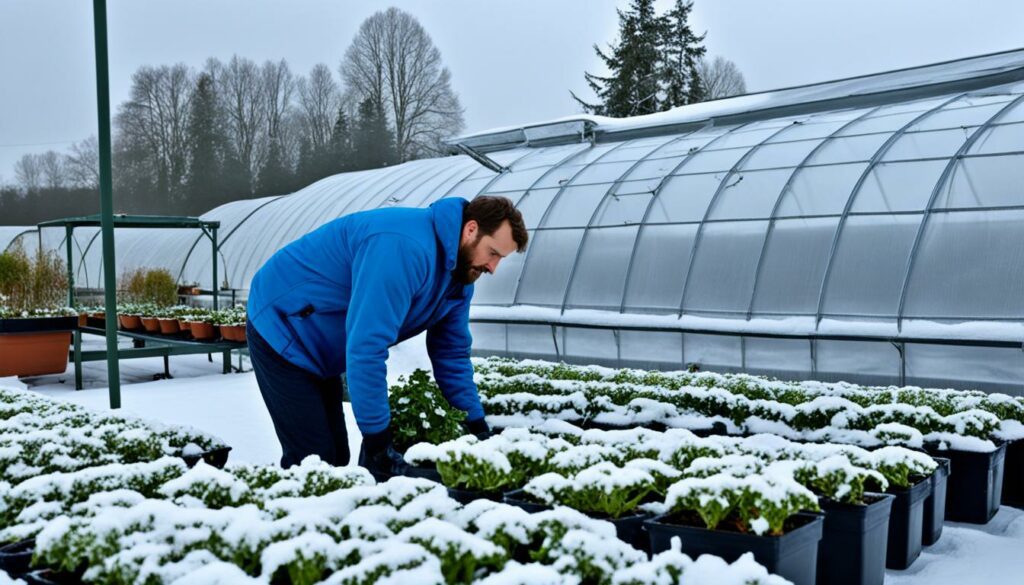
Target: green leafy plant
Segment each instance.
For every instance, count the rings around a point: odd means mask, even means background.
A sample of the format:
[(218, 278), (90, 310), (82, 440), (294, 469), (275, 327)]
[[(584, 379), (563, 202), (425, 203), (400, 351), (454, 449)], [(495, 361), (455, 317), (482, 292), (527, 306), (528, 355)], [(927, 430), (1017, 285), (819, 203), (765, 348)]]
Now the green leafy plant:
[(466, 417), (464, 412), (450, 405), (426, 371), (417, 368), (407, 379), (403, 377), (399, 379), (399, 384), (390, 388), (389, 402), (391, 413), (393, 439), (397, 449), (403, 450), (418, 442), (437, 444), (454, 439), (463, 434), (462, 422)]

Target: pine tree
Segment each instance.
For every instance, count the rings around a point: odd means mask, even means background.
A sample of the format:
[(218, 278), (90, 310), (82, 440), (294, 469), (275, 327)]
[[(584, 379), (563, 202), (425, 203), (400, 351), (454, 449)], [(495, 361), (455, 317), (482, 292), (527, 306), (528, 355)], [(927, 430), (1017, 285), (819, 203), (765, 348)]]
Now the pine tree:
[(278, 137), (271, 136), (267, 159), (260, 170), (257, 184), (257, 196), (274, 195), (280, 195), (288, 192), (291, 182), (290, 172), (285, 163), (283, 148)]
[(332, 129), (330, 140), (325, 147), (327, 154), (326, 167), (328, 175), (348, 171), (352, 165), (353, 149), (352, 141), (353, 139), (349, 121), (343, 108), (339, 108), (335, 123)]
[(197, 209), (206, 209), (222, 186), (222, 158), (223, 137), (219, 132), (216, 107), (216, 96), (212, 77), (207, 73), (202, 73), (197, 79), (190, 112), (189, 127), (188, 173), (186, 178), (187, 192), (186, 210), (193, 211)]
[(627, 12), (618, 10), (620, 30), (618, 43), (610, 48), (610, 54), (606, 54), (595, 44), (595, 52), (611, 72), (610, 76), (604, 77), (585, 72), (585, 79), (601, 102), (596, 104), (587, 103), (573, 93), (573, 98), (582, 105), (588, 113), (617, 117), (633, 116), (657, 112), (664, 109), (660, 84), (662, 56), (661, 45), (667, 33), (668, 23), (666, 17), (655, 15), (654, 0), (633, 0)]
[(357, 120), (352, 142), (353, 156), (353, 170), (378, 168), (394, 164), (398, 160), (394, 137), (384, 113), (370, 98), (360, 102), (358, 113), (359, 119)]
[(665, 94), (663, 110), (692, 103), (696, 103), (704, 100), (703, 91), (696, 65), (698, 60), (706, 53), (706, 48), (701, 45), (706, 35), (695, 36), (688, 21), (693, 5), (692, 0), (676, 0), (673, 8), (666, 16), (667, 21), (663, 31), (663, 37), (661, 42), (663, 54), (661, 76)]

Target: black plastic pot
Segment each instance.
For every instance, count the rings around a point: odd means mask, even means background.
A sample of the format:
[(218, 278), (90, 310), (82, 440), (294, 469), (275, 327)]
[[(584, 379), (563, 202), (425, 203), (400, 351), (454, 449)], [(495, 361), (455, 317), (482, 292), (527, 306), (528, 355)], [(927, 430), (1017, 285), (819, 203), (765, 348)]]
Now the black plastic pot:
[(889, 523), (886, 562), (887, 569), (903, 570), (911, 566), (921, 553), (925, 500), (931, 492), (932, 482), (930, 477), (924, 479), (904, 490), (892, 490), (888, 492), (894, 496)]
[(440, 475), (435, 466), (431, 465), (432, 466), (410, 466), (406, 471), (405, 475), (409, 477), (413, 477), (427, 479), (439, 483), (443, 483)]
[(450, 487), (447, 488), (449, 497), (463, 504), (468, 504), (479, 499), (487, 499), (495, 501), (502, 501), (502, 493), (488, 493)]
[(694, 559), (704, 553), (718, 556), (731, 563), (747, 552), (752, 552), (756, 561), (766, 567), (768, 571), (791, 581), (796, 585), (812, 585), (816, 583), (818, 552), (818, 546), (823, 534), (824, 517), (820, 514), (800, 513), (789, 519), (786, 532), (781, 536), (759, 536), (749, 533), (739, 533), (671, 523), (669, 516), (658, 516), (643, 523), (649, 535), (652, 554), (670, 549), (671, 537), (680, 537), (681, 551)]
[(83, 583), (79, 575), (64, 573), (58, 573), (48, 569), (44, 569), (31, 572), (22, 576), (22, 579), (29, 585), (77, 585)]
[(933, 447), (927, 449), (930, 455), (949, 458), (951, 463), (950, 475), (947, 483), (946, 519), (951, 521), (981, 524), (988, 523), (997, 511), (1001, 501), (1007, 448), (1006, 444), (1002, 444), (994, 451), (986, 453), (954, 450), (939, 450)]
[(1024, 440), (1016, 440), (1007, 443), (1004, 470), (1003, 490), (1001, 500), (1001, 504), (1024, 509)]
[(655, 517), (649, 513), (639, 513), (634, 515), (625, 516), (615, 519), (604, 517), (593, 516), (593, 517), (611, 522), (616, 528), (617, 537), (622, 541), (630, 545), (639, 550), (647, 552), (650, 542), (645, 530), (645, 523)]
[(508, 504), (518, 507), (530, 513), (535, 513), (551, 509), (551, 507), (545, 504), (535, 502), (532, 498), (521, 489), (504, 492), (503, 501)]
[(825, 498), (820, 499), (820, 506), (825, 515), (821, 541), (818, 546), (817, 583), (833, 585), (880, 585), (884, 582), (889, 523), (894, 496), (886, 494), (870, 494), (865, 494), (865, 505), (846, 504)]
[(29, 572), (31, 560), (34, 553), (35, 543), (34, 537), (11, 543), (0, 547), (0, 571), (5, 572), (12, 577), (19, 577), (25, 573)]
[(937, 542), (941, 536), (945, 515), (947, 489), (950, 470), (950, 460), (942, 457), (933, 457), (939, 466), (932, 475), (932, 492), (925, 501), (924, 510), (922, 542), (923, 546), (930, 546)]
[(201, 458), (208, 464), (220, 469), (226, 465), (231, 447), (226, 446), (213, 449), (194, 455), (181, 455), (187, 466), (192, 467), (196, 465)]

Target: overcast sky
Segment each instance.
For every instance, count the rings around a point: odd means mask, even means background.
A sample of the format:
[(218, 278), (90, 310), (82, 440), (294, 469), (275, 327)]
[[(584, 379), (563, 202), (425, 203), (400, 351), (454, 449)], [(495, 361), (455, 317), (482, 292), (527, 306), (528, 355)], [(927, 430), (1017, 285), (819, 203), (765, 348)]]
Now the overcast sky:
[[(439, 47), (466, 112), (467, 131), (539, 121), (579, 112), (568, 90), (587, 95), (583, 71), (602, 71), (591, 45), (613, 41), (618, 28), (615, 7), (629, 5), (623, 0), (108, 0), (109, 41), (112, 109), (127, 98), (132, 74), (139, 66), (183, 62), (198, 69), (209, 56), (226, 61), (235, 53), (255, 60), (286, 59), (295, 73), (306, 74), (315, 63), (326, 62), (337, 75), (338, 63), (361, 22), (376, 11), (395, 5), (417, 17)], [(750, 92), (815, 82), (1024, 47), (1024, 3), (1017, 0), (696, 0), (691, 22), (699, 32), (707, 31), (708, 53), (733, 59), (745, 75)], [(13, 182), (13, 162), (25, 152), (65, 151), (71, 143), (96, 133), (95, 74), (91, 0), (0, 0), (0, 184)], [(664, 10), (673, 0), (658, 0)]]

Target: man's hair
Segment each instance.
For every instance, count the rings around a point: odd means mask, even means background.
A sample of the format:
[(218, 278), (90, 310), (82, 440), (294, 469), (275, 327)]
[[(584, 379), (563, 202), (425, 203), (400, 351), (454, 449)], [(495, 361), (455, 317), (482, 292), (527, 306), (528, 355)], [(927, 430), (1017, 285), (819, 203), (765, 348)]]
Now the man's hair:
[(464, 207), (462, 222), (464, 226), (469, 220), (474, 220), (478, 223), (481, 235), (493, 235), (505, 220), (509, 221), (512, 232), (512, 236), (517, 246), (517, 251), (522, 253), (526, 249), (529, 236), (521, 214), (509, 198), (498, 196), (477, 196)]

